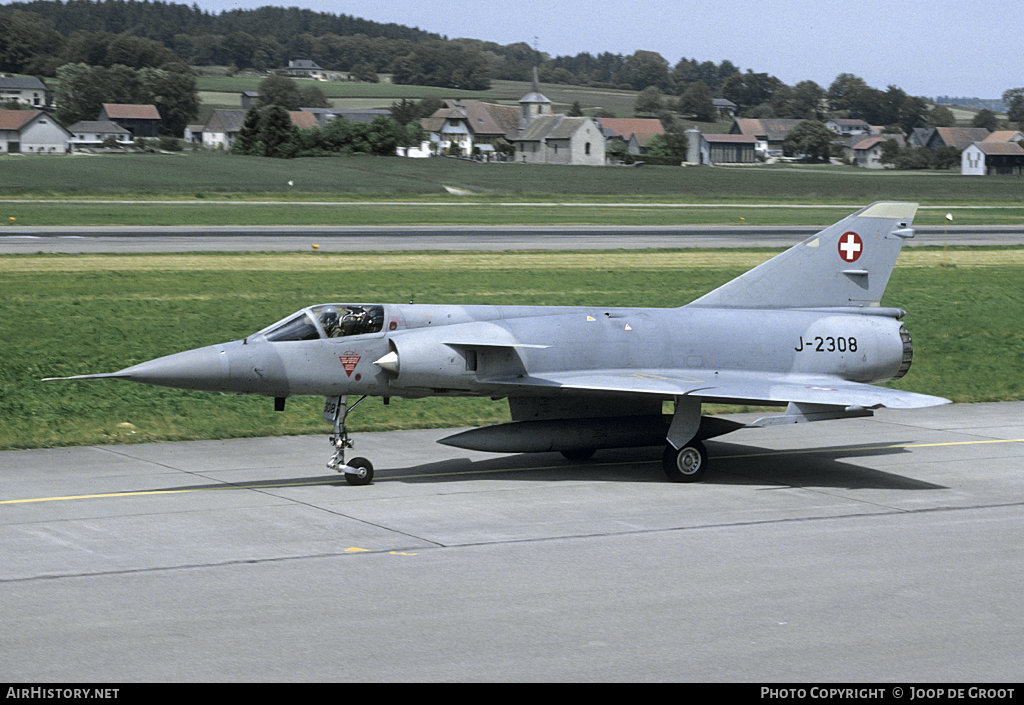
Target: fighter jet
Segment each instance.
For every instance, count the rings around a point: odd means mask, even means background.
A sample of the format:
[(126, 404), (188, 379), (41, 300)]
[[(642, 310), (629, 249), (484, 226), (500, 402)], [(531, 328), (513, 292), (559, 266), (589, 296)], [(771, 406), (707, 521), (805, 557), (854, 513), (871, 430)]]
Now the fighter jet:
[[(309, 306), (241, 340), (181, 352), (110, 373), (51, 379), (122, 379), (165, 387), (270, 396), (280, 411), (290, 395), (326, 396), (324, 416), (333, 426), (331, 467), (356, 486), (372, 482), (374, 466), (365, 458), (344, 459), (352, 444), (346, 423), (350, 413), (369, 396), (390, 397), (469, 396), (508, 400), (512, 422), (460, 432), (439, 441), (459, 448), (507, 453), (559, 452), (568, 459), (586, 459), (599, 449), (664, 445), (663, 469), (670, 481), (693, 482), (704, 478), (709, 458), (703, 441), (743, 428), (868, 416), (877, 408), (908, 409), (948, 403), (946, 399), (873, 385), (905, 376), (912, 363), (912, 338), (901, 322), (907, 312), (879, 305), (902, 245), (909, 237), (917, 203), (880, 202), (870, 205), (698, 299), (677, 308), (641, 308), (335, 303)], [(783, 410), (747, 424), (701, 414), (703, 404), (776, 406)]]

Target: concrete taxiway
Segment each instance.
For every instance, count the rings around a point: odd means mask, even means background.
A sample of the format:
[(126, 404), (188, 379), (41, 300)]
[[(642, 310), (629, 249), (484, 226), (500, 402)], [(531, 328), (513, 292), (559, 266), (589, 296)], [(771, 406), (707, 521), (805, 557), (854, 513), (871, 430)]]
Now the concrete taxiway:
[[(597, 250), (671, 248), (788, 247), (809, 237), (826, 226), (565, 226), (444, 226), (269, 226), (29, 227), (4, 227), (0, 232), (0, 254), (68, 253), (73, 254), (91, 253), (226, 252), (250, 251), (267, 252), (308, 251), (314, 243), (323, 252), (461, 250), (488, 251), (515, 250)], [(1024, 244), (1024, 226), (959, 226), (953, 227), (917, 226), (908, 246), (1015, 246)]]
[(556, 455), (489, 455), (435, 445), (446, 430), (356, 434), (357, 451), (378, 467), (374, 484), (354, 488), (323, 467), (330, 448), (321, 436), (0, 452), (0, 674), (25, 682), (308, 680), (567, 680), (877, 681), (906, 682), (1020, 681), (1020, 629), (1024, 615), (1024, 402), (879, 412), (870, 418), (741, 431), (708, 443), (713, 465), (703, 484), (670, 484), (661, 475), (659, 449), (601, 452), (585, 463), (571, 463)]

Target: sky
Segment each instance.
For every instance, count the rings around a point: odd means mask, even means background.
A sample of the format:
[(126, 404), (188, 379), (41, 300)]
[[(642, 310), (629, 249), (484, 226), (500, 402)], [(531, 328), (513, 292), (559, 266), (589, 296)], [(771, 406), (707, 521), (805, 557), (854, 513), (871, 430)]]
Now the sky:
[(839, 73), (852, 73), (882, 91), (892, 83), (912, 95), (934, 97), (939, 95), (998, 98), (1009, 88), (1024, 86), (1024, 15), (1018, 0), (845, 0), (616, 0), (506, 0), (500, 3), (475, 0), (308, 0), (193, 0), (199, 7), (212, 12), (269, 5), (292, 6), (418, 28), (452, 38), (465, 37), (503, 44), (525, 42), (552, 56), (607, 52), (628, 55), (638, 50), (656, 51), (673, 65), (683, 57), (719, 63), (726, 58), (741, 69), (774, 75), (788, 85), (811, 79), (826, 89)]

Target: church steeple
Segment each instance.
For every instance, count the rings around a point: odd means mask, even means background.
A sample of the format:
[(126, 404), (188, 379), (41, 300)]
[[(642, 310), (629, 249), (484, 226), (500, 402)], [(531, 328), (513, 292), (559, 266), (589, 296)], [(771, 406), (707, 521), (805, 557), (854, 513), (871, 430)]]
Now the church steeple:
[(524, 128), (535, 118), (541, 115), (552, 115), (552, 105), (550, 100), (540, 93), (537, 68), (534, 66), (533, 73), (532, 91), (519, 100), (520, 108), (520, 129)]

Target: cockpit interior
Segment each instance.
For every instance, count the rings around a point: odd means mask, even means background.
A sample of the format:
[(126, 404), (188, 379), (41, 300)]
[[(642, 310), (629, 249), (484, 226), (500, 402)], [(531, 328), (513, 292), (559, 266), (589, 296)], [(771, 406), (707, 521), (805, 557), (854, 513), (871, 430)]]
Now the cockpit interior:
[(262, 337), (271, 342), (292, 342), (345, 337), (376, 333), (383, 329), (384, 309), (383, 305), (335, 304), (323, 304), (304, 309), (261, 332)]

